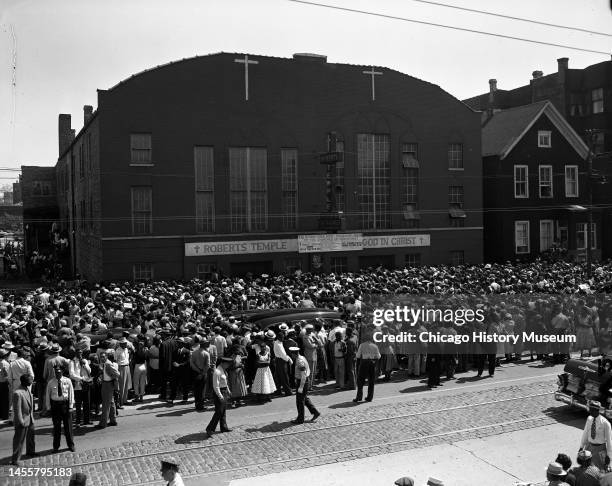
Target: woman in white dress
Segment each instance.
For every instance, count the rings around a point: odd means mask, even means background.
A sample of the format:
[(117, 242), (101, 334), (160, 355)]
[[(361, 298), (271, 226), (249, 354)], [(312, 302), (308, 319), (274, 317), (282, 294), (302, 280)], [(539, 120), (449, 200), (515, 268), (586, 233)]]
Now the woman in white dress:
[(263, 339), (257, 339), (256, 343), (252, 345), (256, 355), (256, 361), (257, 371), (251, 388), (251, 392), (256, 395), (258, 401), (263, 401), (267, 402), (271, 401), (269, 396), (275, 392), (276, 388), (271, 370), (270, 369), (270, 349), (263, 341)]

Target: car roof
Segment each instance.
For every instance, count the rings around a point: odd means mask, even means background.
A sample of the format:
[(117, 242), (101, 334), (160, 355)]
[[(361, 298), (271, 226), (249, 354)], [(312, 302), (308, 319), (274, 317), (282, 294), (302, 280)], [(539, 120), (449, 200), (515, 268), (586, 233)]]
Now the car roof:
[(253, 311), (245, 311), (244, 313), (234, 316), (244, 322), (248, 322), (252, 324), (258, 324), (260, 328), (266, 327), (283, 322), (290, 322), (300, 320), (309, 320), (318, 318), (323, 319), (339, 319), (343, 316), (340, 312), (328, 309), (320, 308), (301, 308), (299, 309), (281, 309)]

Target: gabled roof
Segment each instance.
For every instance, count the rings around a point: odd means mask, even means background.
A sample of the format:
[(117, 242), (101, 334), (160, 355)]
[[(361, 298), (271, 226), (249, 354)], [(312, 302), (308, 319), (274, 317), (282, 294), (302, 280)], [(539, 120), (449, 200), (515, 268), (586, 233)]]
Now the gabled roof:
[(482, 130), (482, 156), (498, 155), (502, 161), (531, 128), (536, 121), (542, 116), (547, 116), (561, 134), (583, 159), (587, 158), (588, 148), (584, 142), (550, 101), (542, 101), (505, 110), (495, 113), (484, 126)]

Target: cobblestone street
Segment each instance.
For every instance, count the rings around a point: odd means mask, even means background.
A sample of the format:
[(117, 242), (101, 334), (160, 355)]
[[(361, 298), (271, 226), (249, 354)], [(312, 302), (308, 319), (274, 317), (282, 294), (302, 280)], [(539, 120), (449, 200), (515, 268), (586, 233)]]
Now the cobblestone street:
[[(540, 427), (575, 419), (581, 415), (555, 401), (552, 394), (555, 388), (553, 380), (548, 377), (525, 383), (519, 383), (487, 389), (461, 391), (460, 387), (455, 389), (455, 393), (430, 395), (424, 394), (403, 400), (363, 406), (347, 401), (331, 405), (317, 422), (295, 426), (284, 420), (266, 420), (256, 415), (252, 420), (257, 424), (235, 425), (231, 433), (206, 438), (201, 420), (194, 421), (192, 433), (176, 433), (145, 440), (123, 442), (111, 447), (92, 448), (72, 454), (68, 452), (44, 456), (22, 463), (28, 467), (72, 467), (73, 471), (84, 471), (91, 480), (91, 484), (108, 485), (159, 482), (159, 456), (170, 453), (179, 459), (183, 477), (204, 480), (229, 480), (391, 453)], [(65, 484), (65, 480), (38, 478), (39, 483), (53, 485)], [(34, 484), (33, 479), (9, 478), (13, 484)], [(3, 465), (6, 475), (9, 467)]]

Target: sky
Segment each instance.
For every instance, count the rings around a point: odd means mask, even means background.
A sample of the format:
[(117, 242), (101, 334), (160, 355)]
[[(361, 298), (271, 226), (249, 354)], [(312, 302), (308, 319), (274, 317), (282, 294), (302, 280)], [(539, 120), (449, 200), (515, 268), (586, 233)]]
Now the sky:
[(431, 0), (440, 3), (611, 34), (605, 36), (483, 15), (411, 0), (312, 0), (318, 3), (546, 42), (602, 52), (595, 53), (537, 44), (281, 0), (0, 0), (0, 185), (16, 178), (18, 173), (5, 170), (23, 165), (53, 166), (58, 158), (57, 119), (59, 113), (70, 113), (77, 132), (83, 125), (83, 105), (97, 105), (97, 89), (107, 89), (135, 73), (178, 59), (221, 52), (235, 52), (291, 58), (294, 53), (305, 52), (324, 54), (329, 62), (388, 67), (438, 85), (457, 98), (464, 99), (488, 91), (488, 79), (496, 78), (499, 89), (509, 89), (528, 84), (535, 69), (548, 74), (557, 71), (557, 58), (569, 57), (569, 68), (581, 68), (610, 59), (612, 51), (612, 13), (609, 0)]

